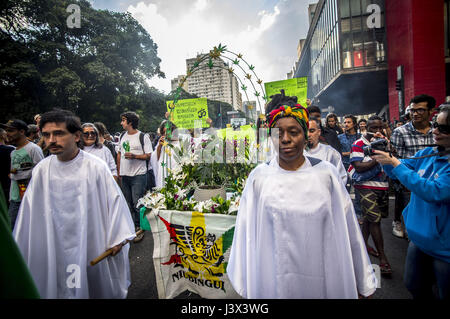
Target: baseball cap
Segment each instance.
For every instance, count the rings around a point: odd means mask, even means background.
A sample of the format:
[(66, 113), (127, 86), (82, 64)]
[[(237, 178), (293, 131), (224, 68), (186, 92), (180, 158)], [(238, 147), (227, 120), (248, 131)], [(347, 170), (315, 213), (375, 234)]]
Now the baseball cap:
[(17, 119), (13, 119), (15, 120), (10, 120), (5, 124), (0, 124), (0, 127), (5, 128), (11, 128), (20, 130), (24, 129), (26, 133), (28, 130), (28, 126), (24, 121)]

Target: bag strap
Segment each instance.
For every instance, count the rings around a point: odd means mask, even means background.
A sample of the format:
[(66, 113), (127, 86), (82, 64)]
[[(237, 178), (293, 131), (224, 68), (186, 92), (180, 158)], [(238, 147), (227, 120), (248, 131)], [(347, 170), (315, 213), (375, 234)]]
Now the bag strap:
[[(139, 138), (144, 155), (145, 153), (144, 146), (144, 142), (145, 134), (146, 133), (140, 132), (140, 134)], [(146, 164), (147, 170), (148, 171), (149, 160), (146, 160)]]
[(119, 137), (119, 145), (121, 142), (121, 140), (126, 132), (127, 131), (123, 131), (123, 133), (122, 131)]

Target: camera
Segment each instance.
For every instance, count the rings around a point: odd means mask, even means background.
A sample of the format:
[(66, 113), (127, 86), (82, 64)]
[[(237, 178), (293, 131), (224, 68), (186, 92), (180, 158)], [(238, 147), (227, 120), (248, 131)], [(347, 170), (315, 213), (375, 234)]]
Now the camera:
[(363, 147), (364, 156), (370, 156), (374, 155), (374, 150), (377, 150), (387, 152), (388, 150), (388, 141), (384, 139), (380, 138), (381, 139), (376, 139), (376, 140), (370, 143), (371, 144)]

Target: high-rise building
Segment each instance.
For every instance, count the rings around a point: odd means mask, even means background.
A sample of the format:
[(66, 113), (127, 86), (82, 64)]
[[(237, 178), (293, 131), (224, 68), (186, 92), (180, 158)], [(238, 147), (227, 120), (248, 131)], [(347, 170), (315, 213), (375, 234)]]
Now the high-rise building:
[[(175, 78), (171, 80), (171, 89), (172, 91), (176, 90), (179, 85), (179, 84), (181, 80), (184, 76), (185, 75), (180, 75)], [(187, 81), (183, 84), (182, 88), (186, 91), (188, 92), (188, 83)]]
[[(296, 72), (294, 77), (308, 77), (308, 96), (314, 104), (324, 109), (332, 105), (336, 114), (341, 115), (351, 113), (360, 115), (377, 112), (388, 104), (387, 77), (386, 44), (384, 17), (384, 0), (320, 0), (315, 8)], [(373, 16), (370, 5), (374, 5), (379, 12), (376, 23), (372, 23)]]
[[(196, 94), (197, 96), (228, 103), (236, 110), (242, 110), (242, 96), (239, 90), (238, 82), (235, 76), (228, 71), (228, 67), (222, 59), (218, 58), (213, 61), (215, 66), (211, 68), (207, 67), (208, 60), (203, 61), (198, 68), (187, 80), (187, 91), (192, 94)], [(198, 58), (186, 59), (187, 70), (191, 69), (194, 65)]]

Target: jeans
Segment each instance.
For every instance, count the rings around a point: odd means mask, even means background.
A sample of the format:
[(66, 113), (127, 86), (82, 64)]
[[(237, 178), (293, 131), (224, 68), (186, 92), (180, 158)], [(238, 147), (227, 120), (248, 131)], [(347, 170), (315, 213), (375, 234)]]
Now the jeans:
[(130, 209), (131, 214), (136, 228), (140, 226), (140, 217), (139, 210), (136, 206), (139, 199), (144, 196), (147, 188), (147, 178), (146, 173), (142, 175), (130, 176), (122, 176), (122, 191)]
[(450, 299), (450, 264), (442, 260), (433, 257), (423, 252), (412, 242), (410, 242), (407, 253), (405, 266), (404, 279), (404, 284), (411, 293), (414, 299), (434, 299), (432, 287), (436, 283), (438, 299)]
[(15, 225), (19, 210), (21, 202), (19, 201), (13, 201), (11, 200), (10, 202), (8, 211), (11, 223), (11, 230), (14, 230)]

